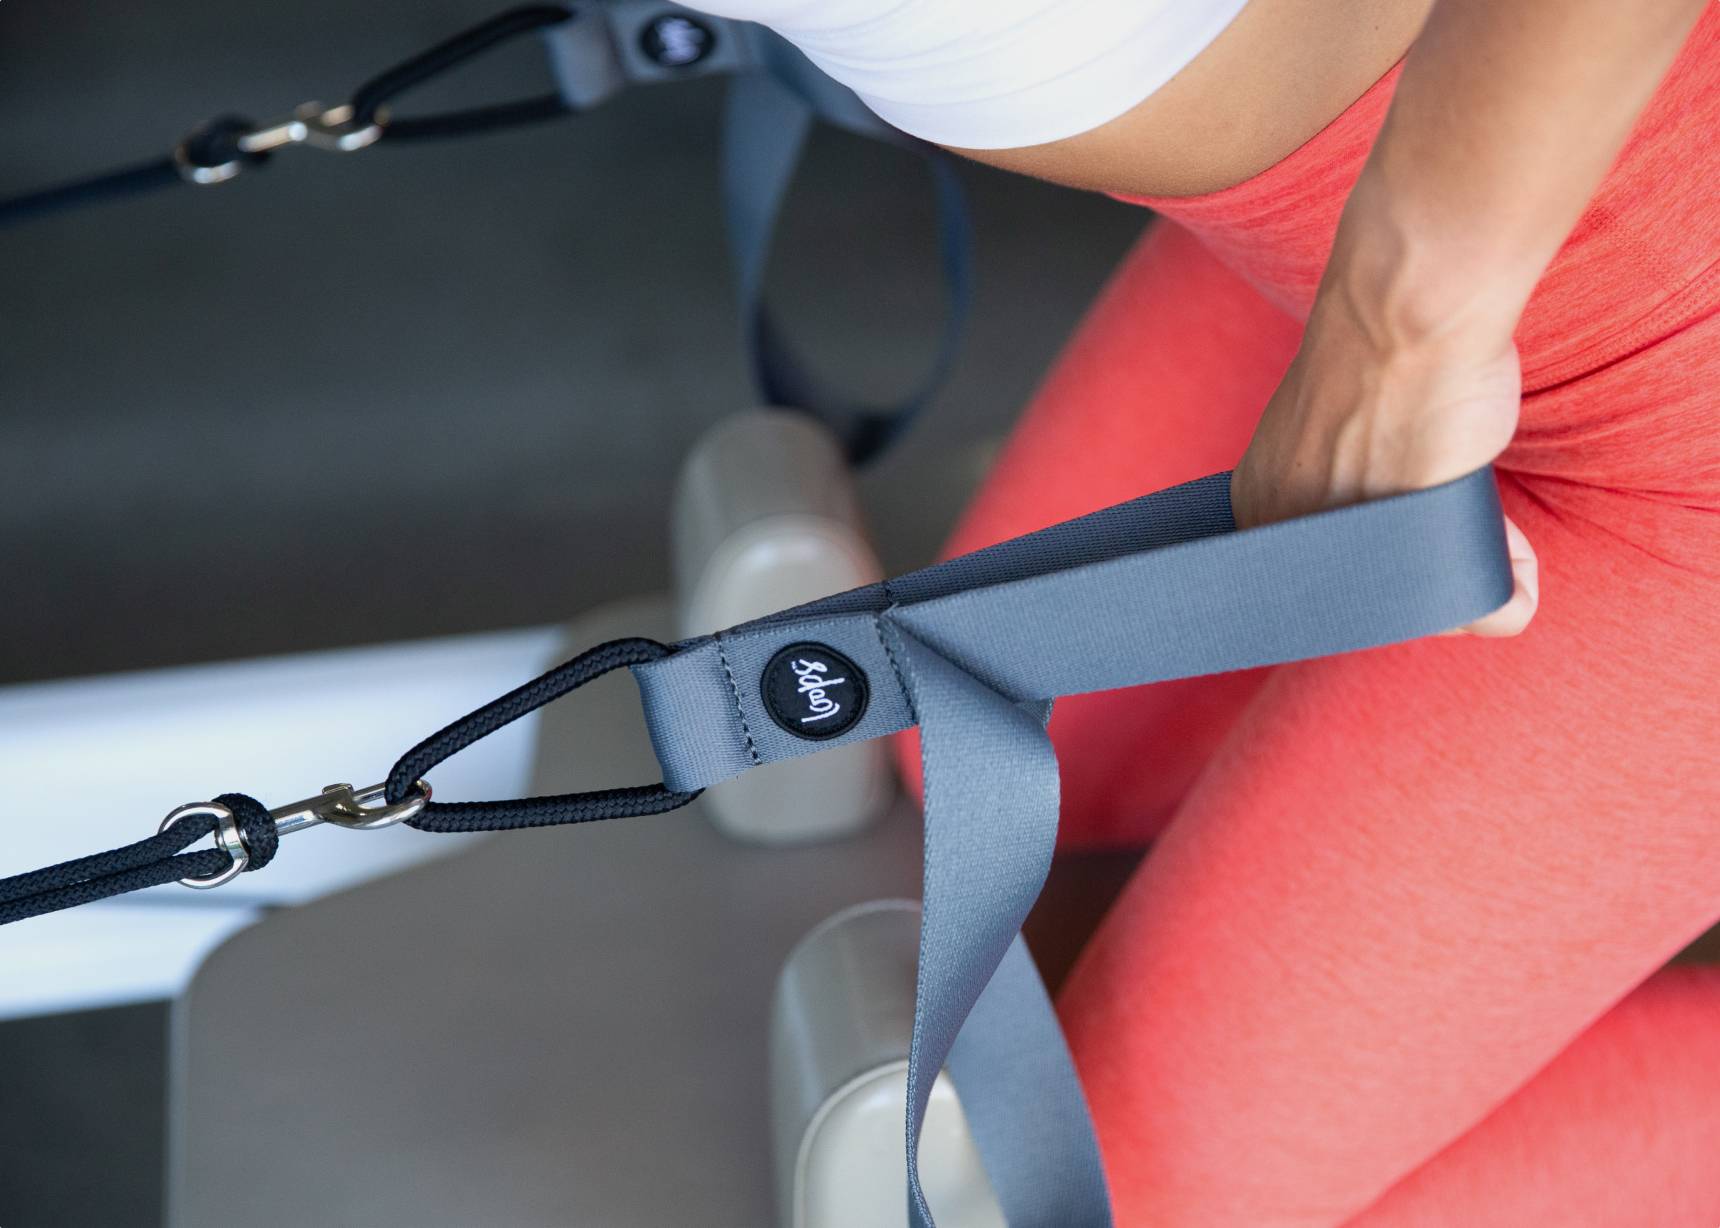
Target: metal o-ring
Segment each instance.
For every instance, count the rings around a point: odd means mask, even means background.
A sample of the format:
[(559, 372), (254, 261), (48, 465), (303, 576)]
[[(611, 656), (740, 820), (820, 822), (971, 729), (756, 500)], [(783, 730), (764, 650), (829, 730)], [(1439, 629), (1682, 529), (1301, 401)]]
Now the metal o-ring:
[(175, 147), (172, 155), (175, 168), (181, 178), (187, 183), (206, 186), (226, 182), (236, 177), (245, 168), (243, 160), (234, 158), (217, 164), (207, 165), (194, 161), (184, 142)]
[(217, 803), (196, 803), (178, 807), (164, 818), (158, 830), (163, 831), (181, 818), (207, 816), (217, 819), (217, 827), (214, 834), (218, 844), (228, 853), (232, 860), (229, 866), (211, 875), (178, 879), (182, 885), (195, 889), (210, 889), (230, 881), (247, 868), (250, 858), (238, 824), (231, 810)]

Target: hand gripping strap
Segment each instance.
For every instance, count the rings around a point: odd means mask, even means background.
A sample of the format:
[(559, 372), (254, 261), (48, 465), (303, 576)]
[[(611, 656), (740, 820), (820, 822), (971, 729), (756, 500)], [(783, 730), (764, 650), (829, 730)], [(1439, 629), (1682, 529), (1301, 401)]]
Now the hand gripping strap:
[[(1226, 473), (1177, 486), (877, 585), (857, 589), (676, 646), (673, 656), (634, 667), (654, 745), (669, 789), (692, 791), (755, 766), (898, 731), (912, 724), (911, 706), (880, 635), (883, 625), (897, 626), (1011, 700), (1028, 701), (1315, 657), (1407, 640), (1461, 625), (1504, 604), (1513, 589), (1499, 506), (1490, 468), (1437, 487), (1240, 532), (1233, 526)], [(775, 726), (759, 693), (763, 670), (779, 649), (801, 642), (825, 643), (862, 670), (872, 693), (864, 717), (839, 737), (813, 742)]]
[[(917, 1175), (917, 1141), (932, 1080), (946, 1060), (1011, 1228), (1105, 1228), (1110, 1215), (1085, 1102), (1045, 992), (1014, 939), (1049, 867), (1057, 816), (1056, 769), (1042, 720), (1056, 696), (1315, 657), (1402, 641), (1467, 623), (1506, 602), (1513, 582), (1492, 471), (1483, 469), (1440, 487), (1238, 532), (1228, 502), (1229, 474), (1216, 474), (881, 584), (838, 595), (681, 645), (668, 657), (633, 667), (668, 788), (691, 791), (764, 763), (921, 724), (926, 787), (923, 917), (909, 1088), (908, 1148), (910, 1221), (915, 1228), (932, 1225)], [(822, 645), (865, 674), (868, 697), (862, 717), (837, 737), (808, 741), (777, 724), (768, 708), (766, 674), (783, 648)]]

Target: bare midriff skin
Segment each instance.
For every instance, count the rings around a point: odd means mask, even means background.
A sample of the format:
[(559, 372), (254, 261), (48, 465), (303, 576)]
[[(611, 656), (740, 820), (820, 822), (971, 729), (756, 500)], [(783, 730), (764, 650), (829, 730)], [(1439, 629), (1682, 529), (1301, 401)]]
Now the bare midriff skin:
[(1125, 114), (1099, 128), (1050, 144), (1006, 150), (956, 150), (978, 161), (1071, 186), (1133, 195), (1178, 196), (1202, 194), (1238, 184), (1276, 163), (1324, 128), (1405, 55), (1433, 6), (1433, 0), (1251, 0), (1228, 28), (1170, 82)]

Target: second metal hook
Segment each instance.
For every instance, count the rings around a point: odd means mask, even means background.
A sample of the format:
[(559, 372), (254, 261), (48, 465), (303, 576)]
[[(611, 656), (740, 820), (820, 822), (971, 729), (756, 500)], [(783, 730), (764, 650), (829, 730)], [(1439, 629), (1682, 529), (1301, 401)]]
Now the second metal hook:
[(269, 811), (281, 836), (322, 823), (328, 823), (353, 830), (374, 830), (402, 822), (419, 814), (430, 800), (432, 791), (428, 783), (421, 779), (414, 784), (412, 793), (402, 802), (391, 804), (385, 802), (385, 784), (378, 784), (359, 789), (344, 783), (328, 785), (318, 795)]

